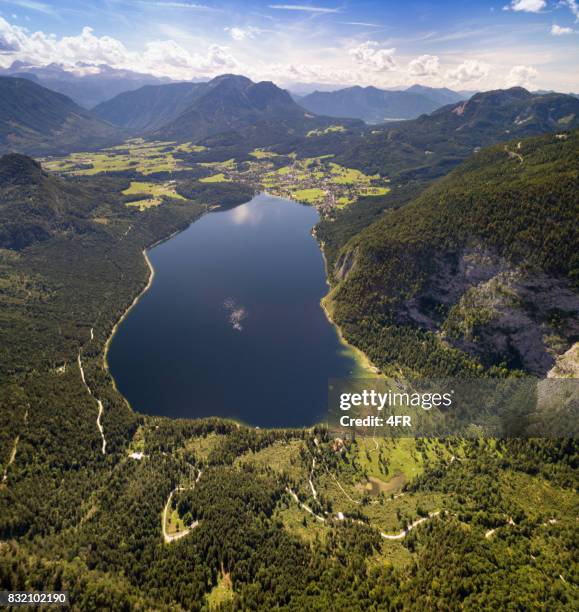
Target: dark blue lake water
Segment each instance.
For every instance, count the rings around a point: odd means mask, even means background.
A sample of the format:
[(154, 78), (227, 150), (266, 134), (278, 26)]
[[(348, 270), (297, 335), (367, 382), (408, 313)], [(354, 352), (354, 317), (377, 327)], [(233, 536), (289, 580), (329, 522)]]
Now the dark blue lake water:
[(175, 417), (195, 417), (214, 416), (231, 417), (252, 425), (289, 427), (312, 425), (325, 417), (328, 378), (348, 377), (356, 366), (351, 352), (341, 345), (335, 329), (327, 320), (320, 306), (320, 300), (327, 290), (322, 255), (310, 231), (319, 218), (314, 208), (260, 194), (250, 202), (230, 210), (208, 213), (183, 232), (151, 250), (149, 256), (156, 273), (153, 284), (123, 321), (111, 343), (108, 362), (118, 387), (135, 409), (143, 413)]

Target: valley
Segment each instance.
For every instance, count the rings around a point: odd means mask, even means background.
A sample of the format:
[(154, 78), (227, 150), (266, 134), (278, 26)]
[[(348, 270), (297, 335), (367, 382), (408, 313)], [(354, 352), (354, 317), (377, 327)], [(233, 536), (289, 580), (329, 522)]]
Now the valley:
[[(574, 376), (577, 335), (577, 99), (562, 94), (536, 95), (519, 88), (482, 93), (405, 122), (374, 126), (307, 113), (275, 85), (225, 74), (202, 85), (131, 92), (98, 111), (128, 124), (111, 130), (109, 120), (83, 115), (83, 128), (55, 146), (59, 117), (30, 141), (12, 139), (27, 154), (11, 153), (0, 158), (0, 559), (0, 580), (4, 588), (67, 590), (78, 609), (232, 610), (237, 609), (508, 609), (514, 603), (527, 609), (572, 610), (576, 599), (577, 438), (401, 438), (341, 434), (322, 423), (327, 378), (336, 371), (347, 378), (360, 367), (341, 338), (395, 382), (412, 376), (508, 379), (530, 374)], [(339, 335), (319, 308), (321, 299)], [(141, 99), (143, 114), (129, 113)], [(105, 129), (102, 140), (87, 134)]]
[(283, 155), (261, 148), (256, 149), (243, 156), (245, 160), (228, 159), (223, 161), (209, 162), (202, 161), (211, 152), (208, 147), (186, 143), (147, 141), (143, 139), (133, 139), (123, 144), (97, 152), (80, 152), (64, 157), (47, 158), (42, 160), (44, 167), (63, 176), (92, 176), (119, 173), (150, 177), (151, 182), (132, 182), (130, 187), (122, 192), (123, 195), (153, 195), (150, 199), (128, 200), (127, 204), (141, 209), (161, 204), (163, 196), (170, 198), (183, 198), (170, 184), (178, 184), (181, 177), (188, 178), (191, 172), (198, 176), (201, 183), (235, 182), (244, 184), (258, 192), (263, 190), (276, 196), (289, 198), (315, 206), (322, 215), (330, 215), (333, 211), (355, 203), (359, 197), (385, 196), (389, 191), (389, 179), (378, 174), (368, 176), (359, 170), (341, 166), (332, 161), (332, 154), (309, 158), (299, 158), (295, 152)]

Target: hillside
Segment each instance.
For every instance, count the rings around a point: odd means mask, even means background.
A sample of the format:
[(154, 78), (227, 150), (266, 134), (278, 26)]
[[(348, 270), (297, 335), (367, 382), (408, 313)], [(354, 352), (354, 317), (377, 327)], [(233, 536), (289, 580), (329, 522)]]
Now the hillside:
[(4, 77), (0, 77), (0, 153), (12, 151), (39, 154), (66, 152), (80, 148), (95, 148), (122, 139), (122, 132), (78, 106), (70, 98), (45, 88), (27, 79)]
[(466, 99), (470, 97), (466, 92), (457, 92), (447, 88), (435, 88), (416, 84), (404, 90), (405, 92), (423, 95), (423, 96), (432, 100), (441, 106), (455, 103)]
[(223, 75), (208, 82), (201, 93), (181, 115), (153, 133), (155, 137), (163, 139), (189, 140), (198, 142), (208, 137), (220, 134), (224, 135), (223, 143), (238, 143), (247, 141), (248, 137), (255, 142), (264, 138), (271, 143), (284, 139), (296, 132), (304, 133), (321, 125), (329, 125), (332, 120), (316, 119), (294, 102), (289, 93), (270, 82), (255, 83), (246, 77), (233, 75)]
[[(576, 99), (564, 94), (538, 95), (516, 88), (478, 94), (471, 100), (446, 106), (427, 116), (397, 124), (327, 134), (292, 145), (304, 158), (336, 153), (332, 160), (346, 167), (356, 168), (368, 174), (378, 173), (389, 178), (391, 190), (387, 197), (366, 200), (360, 205), (343, 210), (330, 220), (323, 219), (316, 230), (323, 243), (326, 257), (332, 266), (339, 251), (350, 238), (377, 219), (387, 209), (397, 208), (409, 202), (434, 181), (445, 175), (483, 146), (489, 146), (512, 138), (536, 135), (579, 126), (579, 105)], [(516, 123), (516, 119), (521, 116), (531, 117), (529, 121)], [(279, 151), (287, 152), (290, 147), (277, 147)]]
[(534, 95), (520, 87), (476, 94), (469, 100), (446, 106), (414, 120), (373, 129), (368, 133), (347, 135), (339, 145), (340, 135), (330, 135), (317, 143), (321, 150), (325, 146), (340, 150), (337, 160), (344, 165), (359, 168), (370, 173), (387, 171), (392, 176), (399, 173), (403, 180), (411, 178), (433, 178), (444, 174), (479, 148), (505, 140), (527, 137), (557, 130), (569, 130), (579, 126), (579, 100), (566, 94)]
[(124, 92), (100, 104), (93, 109), (93, 113), (98, 117), (114, 125), (138, 131), (142, 133), (157, 129), (179, 117), (205, 89), (205, 84), (199, 83), (176, 83), (178, 84), (148, 85), (134, 91)]
[(70, 233), (87, 230), (86, 216), (95, 203), (82, 188), (59, 180), (42, 170), (41, 165), (28, 157), (18, 154), (9, 154), (0, 158), (0, 248), (20, 250), (34, 243), (45, 240), (58, 231)]
[(393, 362), (434, 376), (462, 372), (477, 374), (491, 367), (496, 374), (502, 367), (517, 368), (543, 375), (554, 366), (556, 356), (566, 351), (579, 335), (577, 323), (579, 313), (577, 244), (579, 131), (501, 144), (481, 151), (406, 206), (386, 214), (351, 240), (343, 249), (334, 266), (334, 286), (327, 305), (352, 342), (369, 354), (381, 368)]
[(380, 123), (388, 120), (411, 119), (415, 118), (422, 114), (431, 112), (446, 102), (440, 102), (426, 95), (421, 91), (387, 91), (372, 87), (364, 87), (357, 86), (329, 92), (323, 92), (317, 91), (301, 98), (299, 104), (313, 113), (330, 116), (361, 119), (368, 123)]

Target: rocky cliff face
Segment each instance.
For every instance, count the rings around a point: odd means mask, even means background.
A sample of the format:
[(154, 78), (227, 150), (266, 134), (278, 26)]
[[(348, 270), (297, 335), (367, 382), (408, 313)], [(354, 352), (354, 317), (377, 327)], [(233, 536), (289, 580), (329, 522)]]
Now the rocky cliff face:
[[(524, 370), (537, 375), (545, 375), (558, 364), (563, 372), (573, 368), (573, 344), (579, 336), (579, 297), (565, 280), (551, 277), (545, 273), (529, 272), (511, 264), (491, 250), (478, 245), (466, 248), (460, 252), (438, 258), (434, 265), (436, 273), (431, 275), (419, 293), (399, 304), (395, 311), (396, 325), (409, 325), (436, 333), (442, 342), (479, 358), (485, 366), (498, 365)], [(352, 250), (341, 254), (334, 267), (334, 278), (339, 282), (345, 281), (355, 265), (356, 251)]]
[(460, 254), (458, 268), (454, 276), (445, 275), (448, 281), (448, 291), (440, 281), (422, 298), (441, 305), (439, 321), (431, 320), (431, 324), (444, 340), (453, 346), (476, 356), (487, 365), (502, 363), (512, 368), (520, 368), (538, 375), (544, 375), (553, 367), (557, 355), (566, 351), (579, 333), (579, 297), (564, 280), (553, 278), (543, 273), (529, 274), (487, 251), (469, 249)]

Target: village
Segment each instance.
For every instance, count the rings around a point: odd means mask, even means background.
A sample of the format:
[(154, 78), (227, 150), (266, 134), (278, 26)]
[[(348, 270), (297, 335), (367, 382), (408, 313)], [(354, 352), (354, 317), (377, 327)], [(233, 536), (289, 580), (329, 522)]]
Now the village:
[[(283, 157), (271, 152), (257, 149), (251, 153), (255, 161), (237, 163), (232, 159), (222, 162), (199, 164), (213, 170), (217, 173), (199, 180), (203, 182), (242, 182), (280, 197), (285, 197), (315, 206), (322, 216), (330, 216), (336, 209), (340, 209), (354, 203), (360, 197), (383, 196), (389, 192), (388, 179), (375, 175), (367, 175), (358, 170), (341, 166), (331, 160), (333, 156), (329, 155), (317, 157), (298, 159), (295, 153)], [(278, 162), (290, 162), (280, 166)]]

